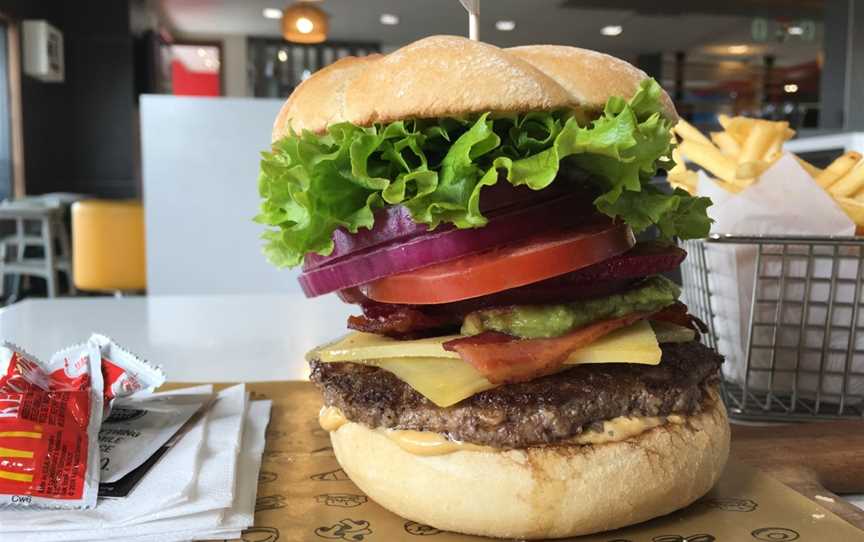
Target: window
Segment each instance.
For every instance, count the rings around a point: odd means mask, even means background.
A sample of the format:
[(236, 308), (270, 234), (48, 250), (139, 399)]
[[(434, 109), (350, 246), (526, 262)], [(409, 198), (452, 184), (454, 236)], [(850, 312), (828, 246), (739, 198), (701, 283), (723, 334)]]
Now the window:
[(268, 97), (283, 98), (289, 95), (297, 85), (316, 71), (345, 56), (363, 56), (380, 52), (380, 43), (348, 42), (330, 42), (312, 45), (301, 45), (289, 43), (280, 39), (264, 38), (249, 38), (248, 45), (249, 86), (255, 97)]
[(0, 14), (0, 200), (24, 194), (23, 163), (20, 94), (20, 73), (18, 29), (12, 20)]

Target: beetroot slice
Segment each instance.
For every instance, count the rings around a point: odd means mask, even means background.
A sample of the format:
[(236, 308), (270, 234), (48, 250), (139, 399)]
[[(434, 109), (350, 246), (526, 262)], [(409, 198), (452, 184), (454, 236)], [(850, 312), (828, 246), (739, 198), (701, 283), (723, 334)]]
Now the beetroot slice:
[(548, 287), (553, 285), (562, 286), (581, 284), (588, 284), (601, 281), (644, 277), (650, 275), (672, 271), (678, 267), (686, 257), (687, 253), (679, 247), (661, 242), (650, 241), (637, 243), (633, 248), (622, 254), (576, 271), (535, 284), (527, 287)]

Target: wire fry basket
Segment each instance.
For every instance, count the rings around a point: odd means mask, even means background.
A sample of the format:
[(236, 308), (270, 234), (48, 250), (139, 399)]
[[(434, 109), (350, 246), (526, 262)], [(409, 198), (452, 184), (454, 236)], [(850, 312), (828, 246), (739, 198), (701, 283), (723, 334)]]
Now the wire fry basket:
[(864, 239), (855, 237), (747, 236), (714, 235), (708, 239), (682, 242), (689, 255), (682, 266), (685, 301), (692, 312), (707, 324), (708, 332), (702, 339), (726, 357), (723, 369), (722, 395), (731, 416), (738, 419), (783, 421), (864, 417), (864, 332), (861, 307), (864, 287)]

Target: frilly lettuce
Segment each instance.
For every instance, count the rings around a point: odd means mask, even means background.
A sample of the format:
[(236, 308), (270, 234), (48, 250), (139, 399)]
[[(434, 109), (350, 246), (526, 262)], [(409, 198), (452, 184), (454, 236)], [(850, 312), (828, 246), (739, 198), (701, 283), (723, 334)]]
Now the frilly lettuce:
[(256, 221), (271, 227), (263, 234), (267, 258), (278, 267), (297, 266), (308, 252), (328, 255), (333, 249), (332, 232), (341, 226), (351, 232), (374, 226), (374, 210), (389, 205), (404, 204), (416, 221), (434, 228), (443, 222), (462, 228), (479, 227), (487, 224), (479, 205), (483, 187), (496, 184), (501, 179), (539, 191), (554, 182), (562, 159), (589, 173), (600, 194), (594, 202), (600, 212), (623, 220), (637, 232), (656, 224), (664, 237), (697, 238), (708, 234), (711, 222), (706, 213), (710, 199), (693, 197), (681, 190), (665, 193), (649, 183), (658, 169), (671, 167), (670, 121), (661, 116), (660, 86), (653, 80), (646, 80), (631, 101), (610, 97), (600, 118), (582, 126), (571, 112), (536, 112), (506, 115), (483, 114), (472, 119), (407, 120), (364, 128), (345, 122), (330, 126), (326, 134), (292, 134), (274, 143), (270, 152), (263, 152), (258, 187), (263, 200)]

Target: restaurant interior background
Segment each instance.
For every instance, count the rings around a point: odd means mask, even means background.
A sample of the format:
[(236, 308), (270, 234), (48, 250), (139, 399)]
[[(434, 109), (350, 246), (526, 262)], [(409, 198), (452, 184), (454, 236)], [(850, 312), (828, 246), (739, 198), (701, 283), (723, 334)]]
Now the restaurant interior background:
[[(256, 180), (259, 151), (267, 147), (272, 119), (285, 97), (308, 75), (342, 56), (387, 52), (428, 34), (467, 33), (466, 13), (456, 0), (328, 0), (299, 3), (325, 12), (328, 24), (319, 44), (288, 43), (281, 34), (284, 0), (0, 0), (0, 198), (5, 199), (0, 209), (0, 275), (5, 303), (36, 296), (95, 295), (121, 291), (160, 294), (260, 293), (298, 291), (291, 271), (275, 271), (260, 254), (260, 227), (251, 222), (257, 207)], [(481, 39), (502, 46), (536, 43), (566, 44), (600, 50), (629, 60), (663, 83), (683, 117), (705, 131), (716, 128), (718, 113), (787, 120), (798, 131), (799, 145), (817, 135), (864, 131), (864, 113), (852, 99), (864, 89), (864, 38), (852, 31), (864, 12), (861, 0), (738, 0), (693, 2), (681, 0), (496, 0), (483, 3)], [(835, 139), (816, 138), (797, 151), (816, 165), (824, 166), (858, 140), (851, 135)], [(322, 29), (315, 16), (309, 15), (310, 30), (310, 36)], [(51, 61), (43, 66), (33, 65), (38, 50)]]

